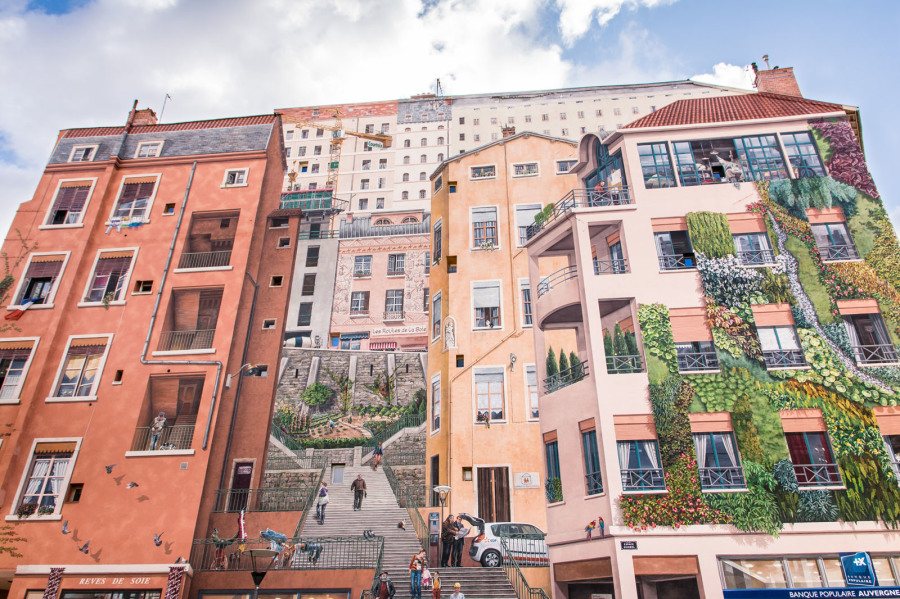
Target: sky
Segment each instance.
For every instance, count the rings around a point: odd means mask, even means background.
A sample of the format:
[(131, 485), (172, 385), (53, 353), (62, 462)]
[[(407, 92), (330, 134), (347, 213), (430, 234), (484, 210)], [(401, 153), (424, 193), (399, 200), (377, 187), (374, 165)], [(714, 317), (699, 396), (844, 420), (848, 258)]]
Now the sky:
[(162, 123), (273, 112), (274, 108), (403, 98), (432, 90), (438, 77), (446, 95), (691, 79), (740, 87), (751, 87), (749, 64), (769, 54), (771, 66), (793, 67), (804, 97), (860, 107), (867, 161), (895, 225), (900, 224), (900, 182), (890, 175), (897, 161), (900, 130), (893, 106), (900, 92), (900, 43), (900, 3), (896, 0), (755, 0), (751, 3), (723, 3), (705, 0), (215, 0), (0, 0), (0, 203), (0, 231), (7, 232), (18, 204), (31, 198), (61, 128), (123, 124), (134, 100), (159, 112), (168, 93)]

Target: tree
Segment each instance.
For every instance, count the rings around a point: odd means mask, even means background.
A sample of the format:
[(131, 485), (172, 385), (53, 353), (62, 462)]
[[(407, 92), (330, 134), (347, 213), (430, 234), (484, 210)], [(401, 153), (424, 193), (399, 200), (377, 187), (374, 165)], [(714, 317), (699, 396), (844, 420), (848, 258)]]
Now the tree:
[(342, 373), (338, 375), (325, 368), (325, 371), (337, 387), (339, 407), (342, 415), (347, 415), (350, 410), (350, 406), (352, 402), (352, 392), (354, 383), (348, 375)]
[(576, 353), (573, 350), (569, 355), (569, 362), (572, 369), (573, 379), (576, 380), (580, 380), (583, 376), (583, 368), (581, 362)]
[(333, 390), (323, 384), (316, 382), (309, 386), (301, 393), (300, 398), (305, 403), (310, 406), (314, 406), (323, 404), (331, 398), (334, 392)]
[(559, 357), (559, 373), (572, 374), (568, 372), (569, 368), (569, 364), (567, 356), (564, 350), (560, 348)]
[(396, 384), (395, 375), (390, 375), (385, 372), (380, 372), (376, 378), (373, 384), (365, 384), (366, 388), (383, 401), (386, 405), (390, 405), (395, 394)]
[(557, 360), (554, 351), (551, 346), (548, 352), (546, 360), (546, 369), (548, 378), (558, 373), (559, 372)]

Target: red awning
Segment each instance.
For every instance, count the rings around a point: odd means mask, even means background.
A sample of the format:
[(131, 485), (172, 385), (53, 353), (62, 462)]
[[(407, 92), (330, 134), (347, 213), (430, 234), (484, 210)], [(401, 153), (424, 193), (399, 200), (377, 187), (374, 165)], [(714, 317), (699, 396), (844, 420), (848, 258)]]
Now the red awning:
[(393, 350), (397, 348), (397, 342), (373, 342), (369, 344), (369, 350)]

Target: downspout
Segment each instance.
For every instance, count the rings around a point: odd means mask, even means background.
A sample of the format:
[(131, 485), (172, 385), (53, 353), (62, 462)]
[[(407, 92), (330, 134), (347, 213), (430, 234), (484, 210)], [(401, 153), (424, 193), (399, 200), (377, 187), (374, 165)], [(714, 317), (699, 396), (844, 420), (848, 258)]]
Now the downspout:
[(147, 334), (140, 358), (141, 364), (148, 365), (213, 365), (217, 368), (210, 407), (202, 444), (202, 450), (207, 449), (210, 428), (216, 402), (223, 365), (222, 361), (164, 360), (147, 360), (146, 358), (151, 336), (161, 302), (161, 298), (173, 257), (176, 243), (182, 223), (197, 164), (194, 160), (192, 167), (171, 243), (151, 316)]

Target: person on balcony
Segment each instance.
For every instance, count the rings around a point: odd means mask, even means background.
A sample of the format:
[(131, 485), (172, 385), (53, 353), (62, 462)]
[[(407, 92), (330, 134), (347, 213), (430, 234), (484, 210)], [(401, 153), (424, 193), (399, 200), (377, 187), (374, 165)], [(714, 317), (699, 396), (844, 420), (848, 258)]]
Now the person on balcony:
[(323, 547), (320, 543), (310, 542), (301, 542), (299, 545), (299, 549), (301, 553), (308, 553), (308, 562), (311, 562), (315, 566), (321, 554)]
[(362, 499), (367, 495), (366, 483), (361, 474), (359, 474), (356, 480), (354, 480), (351, 486), (351, 490), (354, 494), (354, 500), (353, 507), (354, 511), (361, 510)]
[(165, 429), (167, 422), (165, 412), (159, 412), (158, 416), (152, 421), (150, 428), (150, 439), (149, 450), (152, 451), (158, 448), (160, 439)]

